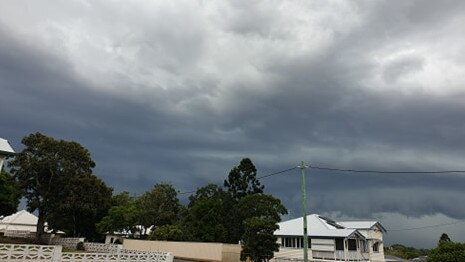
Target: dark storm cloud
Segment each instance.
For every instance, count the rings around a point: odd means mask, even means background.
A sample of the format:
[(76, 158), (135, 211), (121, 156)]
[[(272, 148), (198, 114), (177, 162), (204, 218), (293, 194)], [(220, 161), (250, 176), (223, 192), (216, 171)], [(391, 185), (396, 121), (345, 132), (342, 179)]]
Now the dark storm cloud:
[[(10, 140), (19, 151), (22, 136), (38, 131), (59, 138), (79, 141), (90, 150), (97, 164), (95, 173), (118, 191), (127, 190), (138, 194), (161, 181), (172, 182), (179, 191), (190, 191), (207, 183), (221, 184), (231, 167), (247, 156), (255, 162), (261, 175), (295, 166), (302, 159), (313, 165), (346, 168), (396, 170), (428, 170), (463, 169), (465, 121), (464, 85), (463, 27), (460, 14), (465, 10), (462, 2), (413, 1), (407, 2), (378, 1), (342, 2), (261, 2), (237, 1), (210, 3), (190, 1), (111, 4), (96, 1), (91, 3), (68, 1), (48, 10), (45, 4), (19, 2), (0, 8), (0, 101), (1, 136)], [(454, 204), (465, 199), (461, 189), (465, 183), (464, 174), (444, 175), (418, 174), (414, 175), (356, 174), (309, 170), (310, 211), (359, 218), (370, 217), (386, 213), (392, 224), (396, 214), (418, 218), (442, 214), (451, 219), (465, 219), (465, 208)], [(290, 217), (300, 216), (299, 171), (295, 171), (263, 180), (268, 192), (279, 196), (291, 211)]]

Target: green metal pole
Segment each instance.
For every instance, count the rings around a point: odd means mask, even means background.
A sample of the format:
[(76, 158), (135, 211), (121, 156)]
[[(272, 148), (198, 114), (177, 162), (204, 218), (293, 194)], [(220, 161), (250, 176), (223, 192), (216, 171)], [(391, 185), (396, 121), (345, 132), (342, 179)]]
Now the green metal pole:
[(304, 161), (302, 161), (300, 166), (302, 177), (302, 183), (301, 187), (302, 191), (302, 199), (303, 219), (303, 234), (304, 234), (303, 238), (304, 250), (303, 249), (304, 255), (304, 262), (308, 262), (308, 243), (307, 222), (307, 205), (306, 190), (305, 173), (304, 169), (307, 167), (304, 165)]

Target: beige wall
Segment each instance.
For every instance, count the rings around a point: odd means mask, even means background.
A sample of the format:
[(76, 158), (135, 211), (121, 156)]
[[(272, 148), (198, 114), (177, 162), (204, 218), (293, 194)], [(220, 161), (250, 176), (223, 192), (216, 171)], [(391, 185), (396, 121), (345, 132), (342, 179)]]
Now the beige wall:
[(184, 242), (164, 241), (151, 241), (141, 240), (125, 239), (123, 243), (123, 249), (146, 251), (157, 251), (170, 252), (177, 258), (182, 258), (200, 261), (213, 261), (236, 262), (240, 261), (240, 256), (241, 246), (237, 245), (217, 243)]

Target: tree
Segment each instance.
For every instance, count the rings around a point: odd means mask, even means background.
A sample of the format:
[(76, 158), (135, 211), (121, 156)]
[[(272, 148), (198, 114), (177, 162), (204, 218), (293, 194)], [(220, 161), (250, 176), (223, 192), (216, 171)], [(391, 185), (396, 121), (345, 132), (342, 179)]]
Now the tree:
[(187, 215), (183, 222), (185, 228), (188, 230), (190, 238), (194, 241), (205, 242), (225, 242), (227, 238), (226, 221), (225, 217), (226, 217), (231, 209), (228, 201), (229, 195), (216, 185), (212, 184), (207, 185), (207, 186), (197, 189), (196, 193), (189, 197), (190, 201), (188, 208)]
[(245, 230), (242, 241), (241, 260), (245, 261), (248, 259), (255, 262), (260, 261), (267, 261), (273, 257), (275, 251), (279, 251), (279, 245), (277, 242), (277, 237), (272, 234), (279, 228), (276, 221), (272, 219), (252, 217), (245, 220), (244, 222)]
[(262, 186), (256, 176), (257, 175), (257, 171), (252, 161), (248, 158), (243, 158), (238, 166), (232, 168), (228, 176), (228, 179), (224, 181), (224, 185), (228, 190), (231, 194), (234, 199), (238, 200), (247, 195), (252, 194), (263, 193), (264, 186)]
[(36, 239), (39, 240), (44, 231), (44, 222), (55, 212), (54, 208), (58, 202), (62, 201), (68, 184), (78, 178), (92, 173), (92, 168), (96, 166), (91, 157), (89, 151), (76, 142), (60, 140), (56, 140), (39, 133), (35, 133), (27, 136), (22, 139), (22, 143), (26, 146), (9, 164), (13, 175), (18, 179), (20, 187), (24, 192), (27, 202), (28, 210), (32, 212), (38, 209), (38, 218)]
[(134, 233), (136, 229), (136, 222), (139, 216), (139, 212), (134, 202), (132, 202), (125, 204), (121, 205), (117, 205), (110, 208), (107, 215), (96, 225), (97, 232), (101, 233), (101, 234), (125, 231)]
[(156, 184), (151, 191), (144, 193), (138, 200), (136, 204), (139, 211), (139, 221), (141, 225), (147, 228), (153, 225), (155, 227), (172, 224), (178, 220), (181, 206), (177, 197), (177, 193), (173, 186), (165, 183)]
[(0, 216), (6, 216), (14, 213), (17, 211), (17, 207), (20, 201), (21, 195), (18, 185), (12, 176), (8, 172), (1, 171), (0, 174)]
[(241, 199), (237, 205), (236, 212), (244, 216), (243, 225), (242, 245), (241, 258), (243, 260), (250, 259), (253, 261), (267, 261), (272, 258), (274, 251), (279, 251), (279, 245), (276, 243), (278, 238), (274, 235), (274, 231), (278, 229), (277, 223), (281, 221), (281, 215), (287, 214), (287, 210), (282, 204), (280, 200), (270, 195), (260, 194), (255, 194), (253, 195), (249, 195)]
[(440, 238), (439, 243), (444, 242), (451, 242), (451, 240), (447, 234), (446, 233), (442, 233), (441, 237)]
[(187, 240), (186, 238), (186, 234), (181, 226), (177, 225), (165, 225), (159, 227), (152, 231), (149, 237), (150, 240), (174, 241), (183, 241)]
[[(243, 158), (238, 166), (233, 167), (228, 174), (228, 178), (224, 181), (224, 185), (232, 199), (230, 203), (228, 203), (230, 210), (234, 210), (241, 199), (249, 195), (258, 194), (263, 193), (264, 186), (262, 186), (256, 176), (257, 175), (257, 171), (252, 161), (248, 158)], [(238, 243), (241, 239), (244, 232), (244, 227), (243, 222), (245, 218), (238, 212), (232, 212), (226, 219), (225, 225), (227, 228), (227, 243)]]
[(442, 241), (444, 242), (439, 242), (438, 246), (434, 249), (429, 252), (427, 262), (460, 262), (465, 261), (465, 243), (456, 243), (448, 241)]
[(78, 176), (72, 177), (64, 187), (62, 191), (62, 197), (60, 201), (55, 203), (52, 208), (54, 210), (49, 215), (48, 220), (49, 226), (65, 231), (68, 236), (79, 237), (85, 237), (89, 240), (98, 239), (98, 233), (96, 230), (96, 225), (107, 213), (111, 206), (112, 188), (107, 187), (103, 181), (91, 174), (83, 174)]

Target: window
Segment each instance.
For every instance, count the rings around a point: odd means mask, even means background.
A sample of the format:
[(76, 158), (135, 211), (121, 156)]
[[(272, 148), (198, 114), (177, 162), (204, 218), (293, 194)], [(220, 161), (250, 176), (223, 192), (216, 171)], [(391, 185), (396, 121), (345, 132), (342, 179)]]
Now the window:
[(377, 242), (373, 244), (373, 252), (374, 252), (378, 253), (379, 251), (379, 242)]
[(344, 239), (342, 238), (337, 238), (336, 240), (335, 238), (336, 250), (344, 250)]
[(355, 239), (348, 239), (348, 250), (351, 251), (356, 251), (357, 249), (357, 244)]

